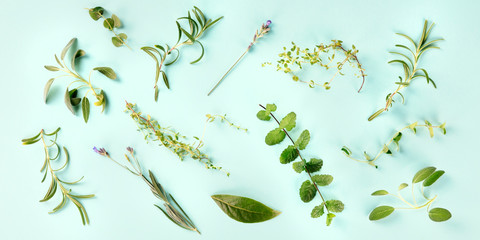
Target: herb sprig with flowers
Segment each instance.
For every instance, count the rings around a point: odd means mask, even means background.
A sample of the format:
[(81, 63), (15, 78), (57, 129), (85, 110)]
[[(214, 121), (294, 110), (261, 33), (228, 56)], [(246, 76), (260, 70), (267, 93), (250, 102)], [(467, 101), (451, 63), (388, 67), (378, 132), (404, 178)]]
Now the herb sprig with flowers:
[(177, 202), (172, 195), (166, 192), (160, 183), (156, 179), (153, 173), (149, 170), (149, 180), (147, 176), (143, 174), (141, 165), (137, 159), (134, 154), (134, 149), (130, 147), (127, 147), (127, 151), (129, 155), (125, 154), (126, 159), (130, 165), (130, 167), (124, 165), (112, 158), (108, 152), (103, 148), (98, 148), (94, 147), (93, 150), (97, 153), (107, 158), (136, 176), (141, 177), (150, 188), (155, 197), (156, 197), (164, 202), (164, 209), (156, 204), (153, 204), (164, 213), (166, 217), (174, 223), (183, 228), (192, 231), (194, 231), (200, 234), (198, 229), (193, 222), (184, 211)]
[[(187, 17), (181, 17), (177, 19), (178, 37), (177, 43), (171, 47), (167, 43), (163, 46), (159, 45), (154, 45), (154, 47), (145, 46), (145, 47), (140, 48), (155, 60), (156, 64), (155, 82), (154, 87), (155, 93), (154, 98), (156, 102), (158, 99), (159, 89), (157, 83), (161, 73), (162, 77), (167, 88), (170, 90), (169, 81), (165, 72), (162, 68), (164, 65), (168, 66), (176, 62), (180, 55), (179, 48), (184, 45), (192, 45), (196, 43), (200, 46), (202, 51), (200, 57), (190, 63), (194, 64), (200, 61), (204, 55), (204, 48), (202, 44), (198, 39), (202, 37), (204, 33), (220, 20), (223, 16), (214, 20), (206, 18), (203, 12), (195, 6), (192, 12), (195, 17), (195, 20), (192, 16), (189, 11)], [(190, 27), (190, 31), (188, 31), (179, 24), (178, 20), (187, 20)], [(176, 56), (171, 62), (166, 62), (167, 57), (174, 51), (176, 51)], [(183, 35), (187, 38), (185, 40), (181, 41)]]
[(214, 91), (225, 78), (228, 74), (240, 61), (249, 51), (258, 40), (264, 36), (270, 31), (270, 27), (269, 26), (272, 22), (273, 21), (269, 20), (261, 26), (261, 27), (259, 31), (258, 29), (254, 35), (253, 40), (249, 45), (246, 50), (237, 60), (228, 70), (216, 84), (210, 91), (207, 95), (208, 97)]
[[(63, 181), (56, 173), (66, 168), (70, 159), (69, 154), (66, 148), (62, 146), (65, 157), (65, 162), (60, 168), (56, 168), (52, 165), (53, 161), (59, 160), (61, 153), (60, 145), (57, 142), (57, 138), (60, 128), (57, 128), (54, 132), (48, 133), (42, 129), (38, 134), (33, 137), (21, 140), (24, 145), (28, 145), (33, 144), (41, 140), (43, 144), (45, 156), (45, 160), (40, 171), (44, 173), (42, 183), (46, 180), (48, 173), (50, 173), (51, 179), (51, 183), (44, 197), (40, 202), (45, 202), (49, 200), (54, 196), (58, 189), (60, 189), (62, 196), (61, 202), (51, 211), (49, 213), (54, 213), (62, 209), (68, 201), (72, 201), (79, 211), (83, 225), (89, 224), (89, 217), (83, 205), (80, 201), (82, 199), (87, 199), (96, 196), (93, 194), (84, 195), (72, 194), (72, 189), (68, 189), (67, 185), (73, 185), (79, 183), (83, 178), (83, 176), (79, 179), (75, 181)], [(52, 150), (56, 155), (51, 154)]]

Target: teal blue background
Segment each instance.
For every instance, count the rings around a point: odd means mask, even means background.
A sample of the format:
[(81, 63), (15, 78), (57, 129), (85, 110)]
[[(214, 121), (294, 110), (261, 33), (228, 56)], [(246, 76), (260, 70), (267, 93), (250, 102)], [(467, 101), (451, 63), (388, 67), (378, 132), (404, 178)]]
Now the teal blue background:
[[(1, 0), (0, 5), (0, 71), (2, 110), (0, 120), (1, 166), (0, 239), (210, 239), (291, 239), (301, 237), (323, 239), (419, 239), (423, 238), (448, 239), (475, 239), (478, 235), (479, 159), (475, 152), (478, 147), (478, 62), (480, 33), (478, 29), (478, 1), (250, 1), (61, 1)], [(326, 198), (342, 200), (346, 206), (329, 228), (324, 225), (325, 218), (310, 219), (310, 210), (319, 203), (319, 198), (305, 205), (298, 196), (298, 188), (306, 177), (279, 163), (278, 157), (286, 143), (270, 147), (264, 143), (264, 136), (276, 124), (257, 120), (258, 103), (276, 103), (278, 117), (294, 110), (297, 114), (297, 129), (292, 133), (296, 138), (302, 129), (309, 129), (312, 136), (310, 144), (304, 152), (305, 157), (320, 157), (325, 161), (322, 172), (334, 175), (335, 181), (323, 190)], [(363, 91), (356, 93), (361, 81), (350, 73), (335, 80), (331, 90), (310, 89), (271, 67), (261, 68), (261, 62), (276, 60), (279, 52), (292, 41), (305, 48), (320, 43), (327, 43), (332, 39), (341, 39), (348, 46), (354, 43), (360, 51), (358, 56), (368, 75)], [(63, 104), (63, 91), (69, 79), (61, 79), (53, 84), (48, 105), (42, 102), (45, 81), (58, 74), (45, 70), (43, 66), (55, 64), (54, 57), (72, 37), (78, 37), (78, 46), (88, 54), (81, 61), (80, 71), (84, 76), (95, 66), (110, 66), (118, 73), (118, 80), (112, 81), (98, 74), (93, 75), (93, 84), (104, 89), (108, 97), (108, 107), (104, 114), (93, 107), (89, 123), (85, 124), (80, 114), (73, 116)], [(249, 129), (247, 134), (217, 123), (208, 126), (204, 150), (220, 165), (231, 172), (231, 177), (205, 168), (191, 158), (181, 162), (166, 149), (144, 141), (129, 116), (123, 112), (126, 100), (137, 103), (142, 111), (188, 136), (201, 136), (206, 114), (227, 114), (232, 121)], [(49, 185), (40, 183), (43, 152), (40, 144), (22, 146), (20, 140), (34, 135), (43, 128), (50, 132), (61, 126), (58, 142), (70, 150), (71, 164), (61, 175), (66, 180), (85, 175), (85, 181), (72, 189), (79, 193), (95, 193), (96, 198), (83, 201), (91, 220), (90, 226), (82, 226), (78, 212), (71, 203), (54, 216), (47, 213), (59, 202), (58, 196), (46, 203), (39, 203)], [(387, 52), (394, 49), (394, 44), (407, 42), (393, 33), (401, 32), (418, 39), (425, 18), (437, 23), (431, 37), (443, 37), (441, 49), (428, 52), (421, 61), (437, 84), (437, 90), (420, 78), (404, 91), (407, 103), (395, 105), (392, 110), (370, 123), (366, 118), (384, 104), (384, 96), (395, 87), (394, 82), (402, 71), (400, 66), (386, 64), (393, 56)], [(182, 47), (179, 62), (166, 68), (171, 84), (171, 91), (160, 85), (159, 103), (153, 102), (154, 61), (138, 49), (142, 46), (175, 42), (177, 37), (176, 18), (183, 16), (194, 5), (200, 7), (209, 18), (225, 17), (202, 38), (206, 51), (203, 60), (193, 65), (188, 64), (201, 52), (195, 47)], [(417, 170), (432, 165), (447, 172), (427, 193), (440, 195), (431, 207), (445, 207), (454, 215), (448, 222), (438, 223), (430, 221), (425, 210), (395, 212), (390, 218), (377, 222), (370, 222), (367, 215), (375, 206), (387, 204), (403, 206), (393, 198), (373, 198), (370, 193), (378, 189), (396, 190), (399, 183), (409, 182)], [(152, 205), (160, 203), (142, 181), (91, 150), (93, 146), (104, 147), (118, 160), (123, 160), (124, 147), (133, 146), (145, 169), (151, 169), (167, 190), (172, 193), (200, 229), (202, 236), (177, 227)], [(397, 130), (413, 122), (426, 120), (436, 124), (446, 121), (448, 134), (431, 139), (423, 128), (415, 136), (410, 133), (403, 135), (401, 152), (379, 160), (379, 169), (351, 161), (342, 155), (340, 148), (345, 144), (357, 153), (366, 150), (373, 154)], [(210, 195), (222, 193), (241, 195), (256, 199), (282, 212), (277, 218), (260, 224), (243, 224), (230, 219), (210, 200)], [(110, 41), (111, 33), (89, 17), (86, 9), (98, 5), (121, 17), (132, 49), (114, 47)], [(273, 20), (271, 33), (261, 40), (209, 98), (206, 93), (249, 44), (255, 30), (268, 19)], [(313, 70), (311, 77), (324, 81), (333, 73)]]

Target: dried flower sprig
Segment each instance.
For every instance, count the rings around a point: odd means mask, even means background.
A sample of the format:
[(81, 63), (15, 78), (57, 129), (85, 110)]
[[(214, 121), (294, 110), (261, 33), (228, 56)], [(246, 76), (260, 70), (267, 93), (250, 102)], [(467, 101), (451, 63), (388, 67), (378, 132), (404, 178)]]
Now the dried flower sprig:
[[(74, 79), (67, 87), (64, 96), (64, 101), (68, 109), (75, 115), (74, 106), (81, 105), (84, 120), (87, 124), (89, 118), (90, 110), (90, 102), (87, 97), (89, 93), (94, 96), (97, 100), (94, 104), (96, 106), (102, 106), (102, 112), (103, 112), (107, 102), (104, 92), (102, 89), (94, 87), (91, 82), (91, 76), (94, 71), (98, 71), (110, 79), (114, 80), (117, 77), (115, 72), (109, 67), (97, 67), (92, 69), (87, 80), (78, 73), (75, 68), (76, 63), (76, 59), (85, 55), (85, 51), (80, 49), (76, 50), (71, 60), (71, 70), (64, 61), (65, 56), (71, 47), (75, 42), (77, 38), (73, 38), (65, 47), (62, 52), (60, 60), (55, 54), (56, 63), (58, 63), (59, 67), (48, 65), (44, 67), (50, 71), (60, 71), (66, 74), (49, 79), (44, 88), (44, 101), (47, 102), (47, 97), (51, 86), (55, 79), (62, 77), (73, 77)], [(78, 91), (83, 88), (88, 88), (83, 98), (77, 97)], [(76, 87), (69, 89), (72, 85)]]
[(177, 156), (182, 161), (187, 157), (197, 160), (204, 164), (207, 169), (223, 170), (228, 175), (230, 174), (220, 167), (214, 165), (209, 156), (199, 149), (203, 146), (201, 138), (199, 140), (199, 144), (194, 143), (190, 144), (183, 142), (186, 137), (168, 127), (162, 127), (156, 120), (152, 119), (150, 115), (144, 117), (141, 112), (136, 112), (136, 105), (126, 102), (126, 111), (135, 122), (140, 132), (144, 133), (144, 137), (147, 142), (150, 140), (159, 142), (160, 146), (164, 146)]
[(137, 158), (135, 157), (133, 148), (129, 147), (126, 149), (128, 154), (125, 154), (125, 157), (131, 167), (126, 165), (122, 164), (111, 157), (109, 153), (103, 148), (98, 148), (94, 147), (93, 150), (97, 153), (111, 160), (115, 163), (128, 171), (134, 175), (142, 178), (147, 184), (150, 188), (152, 192), (156, 197), (164, 202), (164, 209), (156, 204), (153, 204), (164, 213), (167, 218), (179, 226), (185, 229), (196, 232), (200, 234), (199, 230), (196, 227), (193, 222), (183, 210), (171, 194), (167, 193), (162, 186), (156, 179), (153, 173), (149, 169), (149, 173), (150, 181), (142, 172), (142, 168)]
[(261, 26), (260, 30), (256, 30), (256, 32), (254, 35), (253, 40), (249, 45), (246, 50), (237, 60), (227, 71), (222, 77), (210, 91), (207, 95), (208, 97), (214, 91), (225, 78), (228, 74), (240, 61), (249, 51), (256, 42), (270, 31), (270, 27), (269, 26), (272, 22), (273, 21), (269, 20)]
[[(352, 45), (352, 49), (346, 49), (342, 44), (343, 42), (339, 40), (332, 40), (332, 43), (328, 45), (320, 44), (315, 46), (311, 52), (309, 48), (302, 49), (293, 42), (291, 49), (283, 48), (284, 52), (279, 54), (280, 59), (277, 62), (276, 70), (291, 75), (293, 80), (299, 82), (306, 83), (310, 88), (314, 88), (316, 86), (322, 86), (327, 90), (331, 88), (331, 83), (337, 75), (345, 75), (342, 71), (345, 64), (349, 63), (352, 68), (357, 68), (360, 74), (355, 74), (358, 78), (362, 77), (362, 83), (358, 91), (360, 92), (365, 82), (365, 70), (362, 66), (357, 57), (358, 51), (354, 45)], [(313, 80), (308, 81), (302, 80), (296, 72), (303, 70), (305, 64), (312, 66), (317, 65), (328, 70), (332, 68), (338, 69), (328, 82), (321, 84), (318, 83)], [(337, 51), (344, 55), (344, 59), (334, 64), (334, 62)], [(269, 61), (261, 65), (264, 66), (272, 64)]]
[[(199, 138), (194, 136), (194, 138), (198, 141), (197, 148), (199, 148), (203, 146), (204, 144), (203, 138), (204, 139), (207, 127), (208, 124), (213, 122), (217, 119), (221, 119), (219, 121), (223, 123), (223, 122), (227, 124), (228, 124), (228, 126), (235, 128), (238, 130), (244, 131), (246, 132), (249, 130), (248, 129), (240, 127), (241, 126), (236, 125), (230, 121), (226, 118), (226, 114), (222, 115), (216, 115), (206, 114), (207, 119), (206, 120), (202, 136), (203, 137)], [(193, 145), (196, 145), (196, 143), (193, 143)]]
[[(206, 18), (202, 11), (195, 6), (192, 12), (196, 19), (193, 19), (189, 11), (187, 17), (178, 18), (176, 23), (178, 28), (178, 39), (176, 44), (171, 47), (167, 44), (163, 46), (159, 45), (154, 45), (154, 47), (145, 46), (145, 47), (140, 48), (154, 59), (156, 63), (156, 69), (154, 89), (155, 91), (154, 100), (158, 100), (159, 89), (157, 83), (161, 73), (162, 77), (167, 88), (170, 90), (169, 81), (165, 72), (162, 68), (164, 65), (168, 66), (176, 62), (180, 55), (179, 48), (184, 45), (192, 45), (196, 43), (200, 46), (202, 51), (200, 57), (190, 63), (193, 64), (198, 62), (204, 57), (204, 48), (202, 44), (198, 39), (202, 37), (204, 33), (220, 20), (223, 16), (214, 20)], [(178, 20), (187, 20), (190, 27), (190, 31), (188, 31), (179, 24)], [(176, 57), (169, 62), (165, 62), (167, 57), (175, 50), (177, 52)], [(186, 36), (185, 40), (181, 41), (182, 36)]]
[[(403, 104), (405, 100), (403, 94), (399, 91), (409, 86), (412, 80), (419, 77), (426, 78), (427, 84), (431, 82), (434, 88), (436, 88), (436, 84), (429, 76), (426, 70), (418, 67), (420, 58), (428, 49), (440, 49), (434, 44), (444, 39), (438, 39), (427, 41), (434, 25), (434, 23), (428, 25), (428, 21), (425, 20), (422, 33), (419, 42), (415, 43), (411, 37), (401, 33), (396, 33), (405, 38), (410, 42), (411, 42), (414, 48), (412, 49), (400, 44), (395, 45), (396, 47), (408, 50), (407, 55), (400, 52), (389, 52), (403, 57), (403, 59), (398, 59), (387, 62), (390, 63), (400, 63), (404, 70), (404, 77), (399, 76), (399, 81), (394, 83), (398, 85), (396, 90), (386, 95), (386, 105), (370, 116), (367, 120), (371, 121), (377, 117), (385, 111), (388, 111), (395, 101), (393, 98), (397, 93), (402, 99)], [(411, 57), (407, 56), (411, 53)]]
[[(380, 206), (372, 210), (369, 216), (369, 220), (373, 221), (385, 218), (391, 214), (396, 210), (405, 209), (410, 209), (415, 210), (420, 209), (426, 207), (429, 217), (432, 221), (439, 222), (446, 221), (450, 219), (452, 215), (447, 209), (441, 208), (434, 208), (430, 210), (430, 207), (437, 197), (437, 195), (431, 198), (427, 197), (424, 191), (424, 187), (429, 187), (439, 179), (446, 171), (438, 170), (434, 167), (427, 167), (422, 169), (416, 173), (412, 180), (411, 187), (411, 191), (413, 202), (412, 203), (404, 199), (400, 193), (401, 190), (409, 186), (406, 182), (399, 185), (397, 194), (392, 194), (385, 190), (377, 190), (370, 195), (375, 196), (382, 196), (389, 195), (397, 198), (407, 205), (407, 207), (399, 207), (385, 206)], [(420, 189), (421, 195), (427, 202), (421, 205), (417, 203), (415, 196), (414, 189), (414, 185), (417, 183), (422, 183)]]
[[(344, 204), (339, 200), (326, 200), (320, 191), (319, 186), (328, 186), (333, 180), (333, 176), (326, 174), (317, 175), (312, 175), (312, 173), (320, 171), (323, 166), (323, 160), (315, 158), (311, 158), (308, 162), (301, 155), (300, 150), (304, 150), (310, 141), (310, 133), (307, 129), (302, 132), (296, 141), (293, 140), (289, 133), (296, 125), (296, 115), (293, 111), (288, 114), (280, 121), (272, 114), (277, 108), (275, 104), (267, 104), (266, 107), (259, 105), (262, 109), (257, 114), (257, 118), (263, 121), (270, 121), (272, 117), (279, 126), (268, 133), (265, 138), (265, 143), (270, 146), (281, 143), (287, 136), (293, 145), (289, 145), (280, 155), (280, 163), (285, 164), (293, 162), (292, 169), (298, 173), (306, 172), (308, 176), (309, 180), (304, 181), (301, 186), (299, 192), (301, 200), (306, 203), (312, 201), (318, 193), (321, 199), (321, 204), (313, 208), (311, 214), (311, 218), (320, 218), (327, 210), (326, 225), (329, 226), (336, 215), (333, 213), (338, 213), (344, 211)], [(294, 162), (299, 156), (300, 161)]]
[(113, 14), (112, 14), (110, 18), (106, 18), (104, 15), (105, 9), (99, 6), (98, 6), (94, 8), (87, 9), (91, 18), (96, 21), (100, 19), (101, 17), (104, 21), (103, 22), (103, 26), (110, 31), (116, 36), (112, 37), (112, 42), (115, 47), (119, 47), (124, 45), (131, 49), (131, 47), (126, 43), (127, 35), (124, 33), (118, 33), (114, 30), (117, 28), (123, 27), (121, 21), (117, 15)]
[[(52, 162), (60, 158), (61, 149), (56, 140), (60, 128), (57, 128), (54, 132), (48, 133), (42, 129), (38, 134), (33, 137), (21, 140), (24, 145), (28, 145), (33, 144), (41, 140), (44, 146), (45, 160), (40, 171), (45, 173), (41, 182), (43, 183), (49, 172), (51, 177), (51, 183), (44, 197), (40, 202), (45, 202), (51, 199), (59, 189), (61, 190), (62, 198), (61, 202), (51, 211), (48, 213), (55, 213), (64, 207), (69, 200), (78, 208), (82, 221), (83, 225), (89, 224), (89, 217), (84, 207), (80, 201), (80, 199), (85, 199), (94, 197), (94, 194), (82, 195), (72, 194), (72, 189), (68, 189), (65, 185), (73, 185), (79, 182), (84, 178), (83, 176), (79, 179), (71, 182), (62, 180), (57, 175), (58, 172), (66, 168), (69, 162), (69, 155), (66, 148), (62, 146), (65, 157), (65, 162), (60, 168), (55, 168), (52, 166)], [(54, 151), (56, 155), (50, 153)], [(49, 141), (47, 145), (47, 140)]]
[(393, 136), (387, 143), (383, 145), (382, 149), (381, 149), (373, 159), (365, 150), (364, 153), (365, 160), (362, 160), (352, 157), (352, 152), (347, 146), (343, 146), (341, 150), (347, 157), (351, 159), (359, 162), (366, 163), (377, 168), (379, 167), (374, 163), (384, 154), (391, 155), (393, 154), (391, 144), (395, 144), (397, 153), (400, 149), (399, 141), (400, 141), (403, 135), (402, 132), (407, 129), (410, 129), (415, 135), (417, 131), (417, 127), (425, 128), (428, 129), (430, 135), (433, 139), (434, 133), (434, 128), (438, 128), (445, 136), (446, 132), (446, 128), (445, 127), (446, 123), (436, 126), (432, 125), (429, 121), (425, 120), (425, 124), (418, 124), (418, 122), (413, 123), (407, 126), (396, 132)]

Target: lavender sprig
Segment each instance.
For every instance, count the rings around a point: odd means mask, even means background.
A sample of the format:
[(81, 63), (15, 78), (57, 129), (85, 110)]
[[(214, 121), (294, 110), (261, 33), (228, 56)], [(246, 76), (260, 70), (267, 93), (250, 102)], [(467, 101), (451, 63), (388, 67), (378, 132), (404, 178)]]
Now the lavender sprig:
[(269, 20), (265, 23), (263, 24), (262, 25), (259, 32), (259, 30), (257, 30), (253, 38), (253, 40), (250, 44), (246, 50), (237, 60), (222, 77), (217, 83), (211, 90), (207, 95), (208, 96), (213, 92), (224, 79), (227, 75), (240, 61), (248, 52), (257, 41), (271, 30), (270, 29), (269, 25), (273, 22), (270, 20)]

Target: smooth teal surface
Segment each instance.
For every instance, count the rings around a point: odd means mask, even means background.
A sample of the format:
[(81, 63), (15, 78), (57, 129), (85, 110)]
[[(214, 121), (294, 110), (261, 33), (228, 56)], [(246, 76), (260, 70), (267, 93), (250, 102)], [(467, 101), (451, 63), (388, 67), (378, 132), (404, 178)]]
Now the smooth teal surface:
[[(478, 1), (253, 1), (249, 0), (237, 1), (53, 1), (1, 0), (0, 5), (0, 73), (2, 110), (0, 120), (1, 171), (0, 178), (0, 239), (28, 239), (292, 239), (301, 237), (316, 239), (478, 239), (479, 158), (475, 152), (478, 147), (478, 91), (480, 84), (478, 73), (479, 39)], [(301, 129), (309, 128), (312, 138), (304, 156), (322, 158), (325, 162), (322, 172), (332, 174), (336, 180), (323, 190), (327, 198), (342, 200), (346, 206), (329, 228), (324, 225), (325, 218), (310, 219), (310, 210), (320, 202), (318, 198), (307, 205), (300, 200), (297, 190), (306, 177), (279, 163), (278, 157), (286, 143), (270, 147), (264, 143), (264, 135), (275, 126), (273, 122), (263, 122), (256, 119), (259, 104), (273, 103), (278, 105), (277, 116), (296, 111), (298, 128), (293, 135), (298, 136)], [(306, 48), (318, 43), (327, 43), (332, 39), (341, 39), (348, 45), (355, 44), (360, 51), (359, 57), (368, 75), (363, 91), (357, 94), (360, 80), (350, 74), (336, 79), (331, 90), (313, 89), (295, 82), (272, 67), (261, 68), (261, 62), (275, 61), (282, 47), (293, 41)], [(88, 54), (81, 62), (81, 72), (85, 75), (95, 66), (111, 66), (120, 77), (115, 81), (93, 74), (93, 83), (105, 90), (110, 104), (104, 114), (94, 107), (89, 123), (85, 124), (79, 113), (75, 118), (63, 104), (63, 92), (68, 79), (54, 83), (48, 104), (43, 103), (43, 86), (48, 79), (58, 74), (44, 70), (43, 65), (55, 63), (54, 57), (73, 36), (79, 38), (78, 46)], [(124, 113), (124, 100), (137, 103), (142, 111), (188, 136), (201, 136), (206, 114), (227, 114), (232, 121), (250, 129), (246, 134), (217, 123), (208, 125), (205, 150), (220, 165), (231, 172), (231, 177), (205, 168), (191, 158), (181, 162), (167, 150), (152, 143), (146, 144), (128, 115)], [(48, 203), (39, 203), (49, 185), (40, 183), (43, 152), (41, 144), (22, 146), (20, 140), (32, 136), (42, 128), (51, 131), (62, 126), (58, 142), (70, 149), (71, 164), (62, 175), (66, 180), (85, 175), (85, 181), (73, 189), (80, 193), (95, 193), (96, 198), (83, 201), (91, 220), (90, 226), (82, 226), (78, 212), (71, 203), (54, 216), (47, 213), (59, 202), (58, 196)], [(400, 66), (387, 64), (396, 43), (408, 43), (393, 33), (402, 32), (418, 39), (425, 18), (437, 23), (431, 37), (443, 37), (441, 49), (428, 52), (421, 61), (437, 84), (438, 90), (419, 79), (403, 92), (407, 103), (395, 105), (391, 111), (368, 123), (367, 118), (383, 104), (385, 95), (394, 88), (394, 82), (402, 71)], [(153, 102), (154, 61), (138, 48), (147, 45), (176, 42), (175, 18), (183, 16), (196, 4), (211, 18), (225, 17), (202, 38), (206, 52), (203, 60), (193, 66), (189, 64), (201, 51), (193, 47), (182, 48), (180, 61), (166, 69), (171, 82), (171, 91), (161, 85), (159, 103)], [(375, 206), (387, 204), (403, 206), (393, 198), (370, 197), (370, 193), (378, 189), (396, 190), (399, 183), (410, 182), (417, 169), (433, 165), (447, 172), (427, 193), (439, 196), (432, 206), (448, 208), (454, 216), (446, 223), (431, 222), (425, 210), (395, 212), (390, 218), (377, 222), (370, 222), (367, 215)], [(145, 169), (151, 169), (167, 190), (173, 194), (201, 231), (201, 235), (178, 228), (152, 205), (160, 203), (142, 181), (92, 151), (92, 146), (105, 147), (116, 159), (122, 159), (127, 146), (133, 146)], [(363, 149), (373, 153), (397, 130), (413, 122), (426, 119), (436, 124), (446, 121), (448, 134), (430, 139), (423, 129), (415, 136), (410, 133), (403, 135), (401, 152), (380, 160), (378, 169), (352, 161), (342, 155), (340, 148), (345, 144), (360, 154)], [(260, 224), (242, 224), (228, 218), (211, 199), (210, 194), (239, 194), (258, 200), (283, 213), (274, 219)], [(86, 7), (102, 6), (122, 19), (133, 50), (115, 47), (110, 43), (111, 33), (89, 17)], [(209, 98), (206, 93), (245, 49), (256, 30), (268, 19), (272, 20), (272, 32), (262, 39)], [(331, 73), (318, 71), (314, 79), (328, 79)]]

